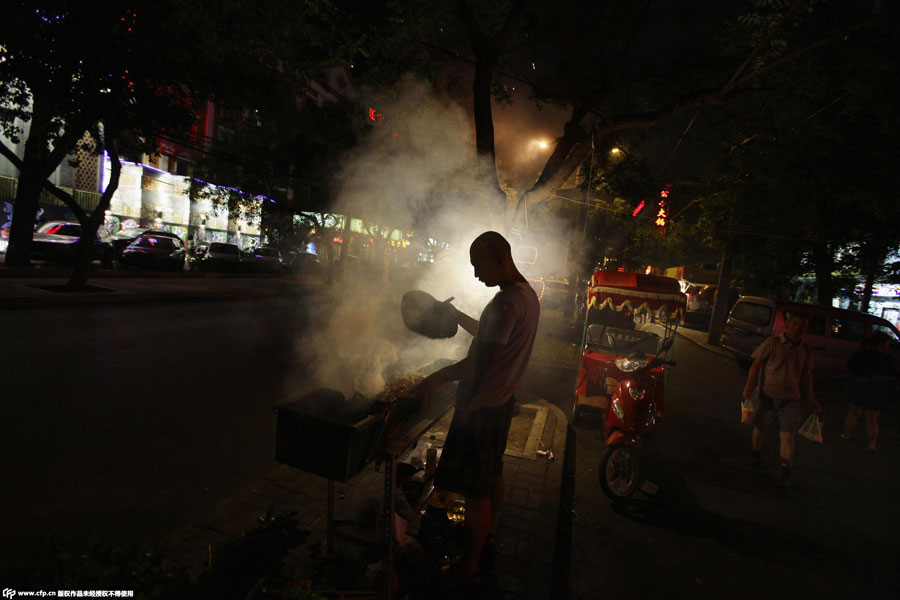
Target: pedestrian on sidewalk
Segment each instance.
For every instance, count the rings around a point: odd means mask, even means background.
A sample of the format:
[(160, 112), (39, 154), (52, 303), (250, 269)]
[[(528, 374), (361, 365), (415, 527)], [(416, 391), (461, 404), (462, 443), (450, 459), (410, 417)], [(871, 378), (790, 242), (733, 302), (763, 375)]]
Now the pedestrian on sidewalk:
[(502, 461), (515, 404), (513, 393), (524, 373), (534, 344), (540, 311), (539, 301), (532, 287), (517, 269), (511, 255), (510, 244), (498, 233), (491, 231), (479, 235), (470, 246), (470, 261), (474, 268), (474, 276), (488, 286), (501, 288), (484, 309), (478, 321), (456, 309), (457, 324), (473, 336), (466, 358), (430, 375), (412, 391), (416, 396), (428, 398), (440, 385), (459, 380), (454, 413), (435, 476), (435, 487), (463, 494), (466, 504), (464, 527), (466, 543), (459, 561), (446, 568), (444, 574), (449, 583), (456, 585), (476, 584), (481, 554), (491, 529), (496, 523), (503, 497)]
[(849, 406), (844, 425), (843, 439), (849, 440), (861, 413), (865, 410), (868, 441), (867, 450), (875, 453), (878, 434), (878, 416), (889, 398), (892, 381), (898, 376), (898, 366), (896, 360), (888, 352), (890, 337), (882, 331), (877, 331), (863, 341), (861, 346), (848, 361), (847, 366), (853, 376), (848, 396)]
[[(801, 340), (808, 323), (807, 315), (793, 313), (786, 320), (784, 333), (767, 338), (752, 355), (754, 359), (743, 393), (744, 399), (749, 399), (759, 387), (759, 407), (754, 411), (752, 441), (752, 465), (762, 466), (761, 451), (767, 429), (776, 421), (779, 425), (781, 469), (780, 487), (791, 487), (791, 472), (794, 456), (794, 437), (809, 412), (821, 413), (821, 408), (814, 396), (812, 373), (813, 364), (812, 349)], [(802, 403), (801, 398), (805, 399), (806, 407)]]

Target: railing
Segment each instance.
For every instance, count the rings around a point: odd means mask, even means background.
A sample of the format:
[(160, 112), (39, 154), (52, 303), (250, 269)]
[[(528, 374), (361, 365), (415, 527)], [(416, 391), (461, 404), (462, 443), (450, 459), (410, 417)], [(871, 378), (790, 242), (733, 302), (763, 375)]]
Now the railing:
[[(101, 194), (82, 190), (70, 190), (67, 188), (60, 188), (66, 191), (72, 193), (74, 201), (80, 206), (87, 211), (93, 211), (99, 204)], [(15, 201), (18, 179), (9, 177), (0, 177), (0, 201), (12, 202)], [(41, 191), (39, 202), (42, 204), (52, 206), (64, 206), (65, 204), (45, 189)]]
[(0, 201), (7, 201), (11, 202), (15, 199), (17, 179), (8, 177), (0, 177)]

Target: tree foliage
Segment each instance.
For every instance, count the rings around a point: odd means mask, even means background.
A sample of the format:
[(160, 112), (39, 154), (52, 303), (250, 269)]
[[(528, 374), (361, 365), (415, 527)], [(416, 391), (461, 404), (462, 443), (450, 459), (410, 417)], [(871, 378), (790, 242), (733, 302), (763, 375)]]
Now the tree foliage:
[[(847, 36), (787, 71), (769, 76), (768, 89), (710, 114), (722, 134), (724, 155), (703, 199), (700, 227), (709, 243), (735, 255), (737, 276), (750, 291), (791, 295), (798, 293), (796, 277), (805, 273), (815, 276), (817, 301), (829, 304), (834, 296), (848, 293), (855, 285), (857, 273), (880, 275), (886, 255), (900, 244), (900, 217), (889, 202), (893, 182), (892, 151), (898, 141), (897, 118), (889, 106), (898, 89), (891, 74), (898, 48), (891, 28), (897, 23), (892, 14), (883, 14), (884, 19), (861, 32)], [(852, 12), (845, 6), (820, 7), (816, 15), (818, 26), (827, 31), (877, 14), (861, 3)]]
[(22, 122), (29, 123), (23, 159), (3, 145), (0, 152), (21, 170), (6, 264), (19, 266), (28, 265), (33, 222), (40, 190), (45, 187), (71, 207), (83, 225), (82, 248), (89, 249), (115, 186), (116, 177), (93, 214), (88, 215), (66, 193), (47, 182), (47, 177), (82, 144), (95, 151), (103, 147), (129, 157), (155, 152), (159, 138), (186, 140), (187, 128), (196, 119), (197, 107), (211, 99), (252, 113), (271, 99), (285, 97), (324, 57), (352, 52), (353, 42), (341, 33), (339, 12), (326, 0), (279, 0), (210, 2), (206, 0), (162, 1), (149, 10), (129, 8), (113, 1), (77, 2), (70, 0), (49, 0), (41, 2), (12, 2), (7, 5), (0, 31), (0, 128), (15, 143), (26, 134)]

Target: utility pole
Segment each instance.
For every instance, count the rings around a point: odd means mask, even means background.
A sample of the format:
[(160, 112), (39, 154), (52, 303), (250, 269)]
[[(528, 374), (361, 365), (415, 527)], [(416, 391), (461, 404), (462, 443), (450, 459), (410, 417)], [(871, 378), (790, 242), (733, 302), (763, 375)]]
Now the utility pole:
[[(726, 244), (721, 261), (715, 302), (710, 321), (707, 341), (708, 345), (719, 346), (727, 317), (728, 301), (730, 294), (730, 285), (732, 277), (733, 260), (731, 251)], [(733, 223), (735, 210), (733, 204), (729, 220), (729, 229)]]
[(588, 219), (591, 194), (592, 184), (592, 177), (594, 162), (595, 148), (594, 135), (592, 131), (591, 136), (591, 153), (589, 170), (587, 178), (585, 202), (582, 237), (582, 243), (584, 243), (586, 236), (586, 231)]
[(707, 343), (714, 346), (719, 346), (722, 334), (724, 330), (724, 325), (727, 318), (728, 300), (730, 293), (730, 285), (732, 274), (733, 259), (727, 248), (723, 253), (719, 271), (718, 284), (716, 294), (716, 299), (710, 321)]

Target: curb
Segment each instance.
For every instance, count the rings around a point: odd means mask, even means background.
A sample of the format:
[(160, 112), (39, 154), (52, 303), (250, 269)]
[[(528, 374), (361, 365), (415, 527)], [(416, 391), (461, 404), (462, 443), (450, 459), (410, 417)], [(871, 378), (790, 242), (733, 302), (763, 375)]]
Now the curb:
[(286, 291), (251, 291), (223, 292), (153, 293), (149, 294), (122, 292), (115, 292), (111, 294), (99, 292), (71, 292), (76, 295), (57, 297), (25, 297), (0, 300), (0, 310), (10, 310), (92, 305), (128, 304), (175, 302), (212, 301), (245, 298), (254, 299), (283, 296), (288, 297), (302, 295), (302, 290)]
[[(697, 339), (683, 331), (684, 327), (679, 327), (676, 334), (709, 351), (730, 359), (735, 359), (735, 356), (731, 353), (718, 347), (710, 345), (709, 344)], [(661, 327), (660, 325), (653, 323), (654, 327)]]
[[(56, 292), (35, 290), (23, 295), (0, 298), (0, 310), (14, 310), (59, 307), (97, 305), (213, 301), (236, 299), (256, 299), (280, 297), (316, 296), (324, 293), (324, 282), (305, 280), (284, 280), (286, 285), (278, 289), (264, 289), (249, 287), (237, 290), (172, 290), (160, 292), (149, 292), (114, 289), (102, 291)], [(105, 280), (100, 281), (94, 280), (92, 285), (103, 287)]]
[(688, 339), (697, 345), (702, 347), (709, 351), (720, 355), (727, 358), (734, 359), (735, 357), (732, 353), (715, 346), (709, 344), (693, 338), (693, 337), (684, 333), (680, 331), (675, 332), (679, 334), (684, 338)]

